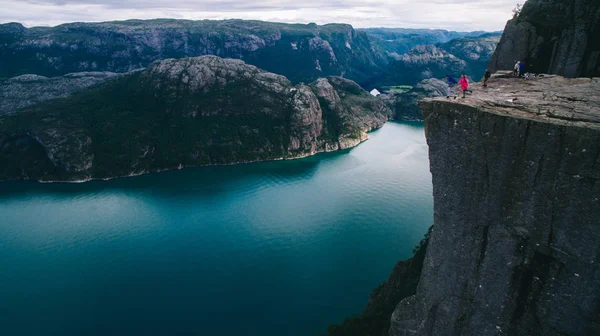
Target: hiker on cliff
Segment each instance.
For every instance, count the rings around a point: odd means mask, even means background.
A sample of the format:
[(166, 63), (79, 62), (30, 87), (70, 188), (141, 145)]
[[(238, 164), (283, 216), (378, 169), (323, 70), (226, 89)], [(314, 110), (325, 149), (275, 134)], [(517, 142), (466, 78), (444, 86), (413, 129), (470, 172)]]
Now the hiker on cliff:
[(466, 93), (468, 90), (471, 94), (472, 92), (473, 91), (469, 90), (469, 82), (465, 74), (462, 74), (462, 76), (459, 82), (461, 86), (461, 88), (463, 92), (463, 98), (466, 98)]
[(457, 95), (456, 92), (455, 87), (458, 83), (456, 80), (456, 79), (449, 75), (446, 75), (447, 85), (448, 83), (448, 88), (447, 97), (445, 98), (450, 98), (450, 97), (452, 94), (455, 100)]
[(521, 64), (521, 62), (519, 61), (517, 61), (514, 67), (514, 75), (518, 77), (520, 76)]
[(526, 63), (522, 62), (519, 65), (519, 72), (520, 76), (523, 76), (524, 74), (524, 64)]
[(489, 69), (486, 69), (484, 76), (483, 85), (484, 88), (487, 88), (487, 83), (488, 81), (491, 76), (491, 71), (490, 73)]

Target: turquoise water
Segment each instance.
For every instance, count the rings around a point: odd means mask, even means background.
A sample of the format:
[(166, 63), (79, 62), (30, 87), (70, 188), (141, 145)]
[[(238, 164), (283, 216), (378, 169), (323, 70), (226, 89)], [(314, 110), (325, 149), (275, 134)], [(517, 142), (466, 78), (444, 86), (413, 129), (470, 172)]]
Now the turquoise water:
[(326, 330), (327, 325), (362, 311), (372, 289), (385, 280), (398, 260), (409, 256), (432, 222), (432, 187), (422, 123), (389, 123), (370, 135), (372, 139), (349, 151), (317, 155), (306, 159), (233, 166), (197, 168), (108, 181), (97, 181), (81, 184), (39, 184), (27, 182), (0, 183), (0, 335), (314, 335)]

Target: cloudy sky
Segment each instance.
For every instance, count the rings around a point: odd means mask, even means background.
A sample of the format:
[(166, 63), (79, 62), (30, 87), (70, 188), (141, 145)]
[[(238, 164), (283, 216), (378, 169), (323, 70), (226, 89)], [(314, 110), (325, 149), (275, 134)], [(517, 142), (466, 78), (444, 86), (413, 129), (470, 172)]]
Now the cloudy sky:
[(225, 19), (234, 18), (303, 23), (314, 22), (321, 24), (332, 22), (350, 23), (356, 27), (392, 27), (439, 28), (466, 31), (475, 30), (501, 30), (511, 15), (511, 11), (515, 4), (524, 0), (0, 0), (0, 23), (11, 22), (21, 22), (27, 26), (52, 25), (76, 21), (106, 21), (111, 20), (163, 18), (204, 19)]

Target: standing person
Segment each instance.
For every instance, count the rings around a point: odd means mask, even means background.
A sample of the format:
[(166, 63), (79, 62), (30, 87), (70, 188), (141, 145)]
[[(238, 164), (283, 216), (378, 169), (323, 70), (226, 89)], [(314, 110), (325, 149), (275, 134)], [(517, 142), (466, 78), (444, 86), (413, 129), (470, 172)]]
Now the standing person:
[(521, 66), (521, 62), (519, 61), (517, 61), (514, 67), (514, 75), (518, 77), (519, 77), (520, 73)]
[[(470, 91), (469, 88), (469, 82), (465, 74), (462, 74), (462, 76), (459, 82), (461, 86), (461, 88), (463, 92), (463, 98), (466, 98), (466, 91)], [(472, 94), (472, 91), (471, 92)]]
[(458, 82), (452, 76), (448, 75), (446, 75), (446, 78), (448, 86), (447, 99), (448, 97), (449, 99), (452, 94), (454, 97), (455, 100), (457, 95), (456, 92), (455, 87)]
[(487, 83), (489, 79), (491, 76), (491, 71), (490, 73), (489, 69), (486, 69), (484, 76), (483, 87), (485, 88), (487, 87)]
[(519, 77), (523, 75), (524, 75), (524, 62), (520, 62), (522, 63), (519, 63)]

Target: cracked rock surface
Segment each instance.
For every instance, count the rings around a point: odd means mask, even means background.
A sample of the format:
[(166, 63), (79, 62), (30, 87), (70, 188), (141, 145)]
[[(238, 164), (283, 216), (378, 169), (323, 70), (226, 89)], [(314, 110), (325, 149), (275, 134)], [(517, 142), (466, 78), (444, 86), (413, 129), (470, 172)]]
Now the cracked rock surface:
[(464, 99), (431, 98), (421, 102), (430, 154), (434, 201), (434, 227), (416, 294), (401, 301), (392, 316), (390, 335), (596, 335), (600, 333), (600, 155), (600, 88), (598, 79), (570, 79), (550, 76), (529, 81), (513, 78), (493, 78), (487, 90), (475, 84), (473, 94)]

